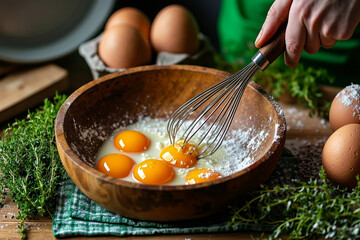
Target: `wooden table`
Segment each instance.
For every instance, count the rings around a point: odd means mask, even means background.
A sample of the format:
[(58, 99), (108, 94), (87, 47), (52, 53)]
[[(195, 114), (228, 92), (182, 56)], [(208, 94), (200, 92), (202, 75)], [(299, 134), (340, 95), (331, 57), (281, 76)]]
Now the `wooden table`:
[[(331, 133), (330, 126), (328, 122), (317, 117), (310, 118), (308, 115), (308, 110), (302, 109), (299, 105), (280, 102), (285, 114), (287, 123), (287, 139), (286, 146), (297, 156), (301, 159), (304, 151), (311, 151), (313, 152), (312, 156), (314, 161), (321, 161), (321, 150), (326, 140)], [(0, 209), (0, 239), (19, 239), (19, 233), (17, 233), (17, 228), (18, 220), (16, 219), (17, 211), (16, 204), (12, 202), (9, 198), (6, 197), (4, 207)], [(176, 235), (172, 236), (165, 236), (161, 235), (153, 236), (129, 237), (122, 237), (121, 239), (146, 239), (150, 240), (159, 239), (197, 239), (201, 240), (210, 239), (251, 239), (251, 236), (259, 236), (260, 233), (236, 232), (238, 233), (206, 234)], [(32, 240), (39, 239), (55, 239), (52, 232), (52, 221), (48, 218), (39, 218), (41, 219), (27, 221), (28, 230), (28, 239)], [(328, 97), (332, 98), (338, 89), (329, 88), (327, 91), (329, 93)], [(95, 237), (92, 239), (118, 239), (120, 238), (110, 236), (108, 237)], [(78, 237), (76, 238), (67, 238), (70, 239), (89, 239), (89, 237)]]

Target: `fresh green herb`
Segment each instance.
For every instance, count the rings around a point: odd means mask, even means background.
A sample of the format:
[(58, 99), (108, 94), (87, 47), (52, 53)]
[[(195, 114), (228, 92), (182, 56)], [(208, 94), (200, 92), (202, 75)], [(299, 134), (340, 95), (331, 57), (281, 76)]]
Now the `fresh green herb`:
[(321, 117), (326, 118), (328, 117), (330, 103), (323, 99), (323, 95), (318, 87), (319, 83), (331, 84), (334, 80), (332, 76), (331, 77), (325, 68), (316, 69), (311, 67), (304, 67), (304, 65), (300, 63), (297, 68), (290, 68), (280, 64), (278, 60), (264, 72), (260, 72), (255, 76), (254, 81), (267, 88), (274, 97), (278, 100), (283, 94), (289, 93), (294, 98), (305, 108), (309, 108), (309, 116), (316, 114)]
[[(285, 66), (278, 60), (270, 65), (264, 72), (260, 71), (254, 76), (253, 80), (262, 86), (266, 88), (273, 97), (278, 100), (284, 95), (288, 94), (305, 108), (309, 109), (309, 116), (316, 114), (321, 117), (326, 118), (328, 117), (330, 106), (331, 103), (323, 99), (323, 95), (318, 86), (320, 82), (323, 84), (331, 84), (335, 79), (328, 73), (326, 69), (321, 68), (317, 69), (310, 67), (306, 67), (300, 63), (297, 68), (292, 68)], [(216, 58), (217, 68), (233, 73), (239, 70), (245, 66), (238, 63), (229, 63), (222, 60), (218, 55)]]
[(274, 231), (270, 234), (269, 239), (278, 239), (282, 236), (291, 239), (314, 239), (321, 237), (335, 239), (354, 239), (360, 237), (360, 183), (351, 191), (333, 186), (325, 177), (324, 168), (319, 172), (320, 180), (310, 180), (307, 182), (299, 182), (293, 186), (285, 185), (281, 187), (278, 186), (270, 189), (265, 188), (253, 194), (252, 198), (241, 207), (233, 207), (233, 214), (232, 223), (240, 222), (248, 222), (260, 224), (274, 224)]
[(0, 169), (2, 173), (0, 177), (0, 184), (1, 202), (5, 196), (4, 188), (10, 189), (7, 193), (12, 200), (16, 202), (20, 212), (16, 218), (21, 220), (18, 226), (23, 239), (26, 235), (25, 220), (34, 216), (50, 216), (51, 218), (56, 203), (55, 198), (57, 194), (57, 188), (62, 179), (65, 175), (65, 171), (60, 161), (56, 146), (55, 139), (54, 122), (58, 111), (60, 107), (65, 100), (65, 95), (56, 94), (52, 102), (46, 99), (42, 107), (33, 112), (29, 112), (25, 120), (17, 120), (4, 131), (4, 137), (0, 139)]

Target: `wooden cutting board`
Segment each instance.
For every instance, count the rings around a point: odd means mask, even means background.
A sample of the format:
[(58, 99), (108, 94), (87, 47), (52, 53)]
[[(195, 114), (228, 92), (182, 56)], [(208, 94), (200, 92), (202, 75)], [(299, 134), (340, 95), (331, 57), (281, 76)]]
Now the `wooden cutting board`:
[(0, 123), (4, 122), (16, 116), (21, 113), (26, 113), (28, 109), (34, 107), (43, 102), (44, 99), (53, 97), (56, 91), (61, 92), (67, 89), (68, 85), (68, 71), (54, 64), (48, 64), (46, 65), (31, 67), (17, 67), (8, 74), (0, 76)]

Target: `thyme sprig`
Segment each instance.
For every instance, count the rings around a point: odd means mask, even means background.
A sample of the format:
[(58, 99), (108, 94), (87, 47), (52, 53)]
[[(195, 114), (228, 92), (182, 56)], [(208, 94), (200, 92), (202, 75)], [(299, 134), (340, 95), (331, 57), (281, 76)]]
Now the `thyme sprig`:
[(259, 191), (253, 193), (252, 198), (240, 207), (232, 207), (233, 215), (231, 225), (240, 222), (247, 222), (259, 224), (274, 224), (274, 231), (269, 235), (268, 239), (279, 239), (282, 235), (289, 239), (310, 239), (319, 237), (337, 239), (354, 239), (360, 237), (360, 183), (351, 191), (334, 186), (327, 180), (323, 168), (319, 174), (320, 180), (312, 179), (307, 182), (298, 182), (293, 186), (285, 185), (281, 187), (277, 186), (273, 188), (265, 188)]
[(65, 95), (56, 94), (52, 102), (47, 99), (44, 100), (44, 105), (33, 112), (29, 112), (25, 120), (15, 120), (4, 132), (4, 137), (0, 139), (0, 168), (1, 172), (0, 181), (1, 202), (5, 195), (5, 187), (10, 190), (6, 192), (12, 200), (16, 202), (19, 212), (17, 219), (21, 219), (18, 225), (22, 239), (26, 236), (25, 220), (34, 216), (52, 216), (56, 201), (57, 192), (57, 188), (65, 174), (65, 171), (58, 156), (55, 140), (54, 122), (58, 111), (60, 107), (65, 100)]
[[(280, 60), (276, 60), (264, 71), (259, 71), (252, 80), (257, 83), (266, 88), (273, 97), (278, 100), (284, 95), (288, 94), (296, 101), (303, 106), (303, 108), (309, 109), (309, 116), (317, 115), (323, 118), (327, 118), (328, 116), (331, 103), (323, 98), (323, 94), (320, 90), (319, 83), (324, 84), (332, 84), (334, 81), (334, 77), (330, 75), (326, 69), (322, 68), (305, 67), (301, 62), (297, 68), (290, 68), (281, 63)], [(245, 66), (243, 64), (235, 62), (227, 62), (217, 55), (215, 59), (217, 64), (217, 68), (234, 74)]]
[(323, 94), (319, 88), (319, 83), (326, 84), (332, 84), (334, 81), (334, 77), (330, 75), (326, 69), (320, 68), (306, 67), (301, 63), (295, 68), (291, 68), (284, 66), (277, 61), (272, 64), (266, 71), (257, 73), (253, 80), (266, 88), (276, 99), (280, 99), (282, 95), (287, 93), (306, 109), (309, 109), (309, 116), (316, 114), (320, 117), (327, 118), (328, 116), (331, 103), (327, 100), (323, 98)]

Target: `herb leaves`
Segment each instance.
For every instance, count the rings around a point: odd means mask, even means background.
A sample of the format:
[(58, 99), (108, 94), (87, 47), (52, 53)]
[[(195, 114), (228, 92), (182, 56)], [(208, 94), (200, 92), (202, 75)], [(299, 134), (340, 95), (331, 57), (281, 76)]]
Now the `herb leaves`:
[(331, 84), (334, 80), (333, 76), (330, 75), (326, 69), (320, 68), (318, 69), (310, 67), (306, 67), (300, 63), (297, 68), (290, 68), (279, 63), (279, 61), (275, 61), (265, 72), (260, 72), (254, 77), (254, 81), (263, 86), (278, 100), (283, 95), (287, 93), (305, 108), (309, 109), (309, 115), (311, 116), (315, 114), (327, 119), (331, 103), (323, 99), (323, 95), (319, 88), (319, 83)]
[[(258, 71), (255, 75), (252, 80), (267, 89), (272, 96), (277, 100), (284, 96), (289, 96), (300, 104), (305, 108), (309, 109), (309, 115), (312, 116), (316, 114), (320, 117), (327, 118), (329, 113), (331, 102), (327, 101), (323, 99), (323, 94), (320, 90), (319, 83), (324, 84), (330, 84), (334, 82), (334, 77), (328, 73), (327, 69), (321, 68), (306, 67), (300, 62), (297, 68), (291, 68), (286, 66), (278, 59), (271, 64), (265, 71)], [(217, 68), (228, 72), (233, 73), (244, 67), (243, 65), (235, 62), (230, 63), (222, 60), (220, 56), (216, 56)]]
[(288, 239), (305, 239), (321, 237), (336, 239), (354, 239), (360, 237), (360, 183), (351, 192), (334, 186), (327, 180), (323, 169), (319, 172), (320, 180), (310, 180), (307, 182), (298, 182), (293, 186), (285, 185), (281, 187), (279, 186), (269, 189), (265, 188), (257, 192), (254, 192), (251, 199), (241, 207), (232, 207), (233, 215), (231, 224), (239, 221), (246, 222), (269, 224), (274, 224), (274, 231), (267, 237), (270, 239), (278, 239), (285, 236)]
[(4, 189), (9, 188), (8, 194), (12, 200), (16, 202), (19, 209), (19, 215), (16, 217), (22, 221), (19, 224), (19, 231), (25, 238), (25, 230), (24, 221), (33, 216), (51, 216), (56, 203), (55, 198), (57, 195), (57, 188), (66, 173), (62, 165), (56, 148), (55, 137), (54, 122), (58, 111), (62, 104), (65, 100), (67, 96), (56, 94), (52, 102), (46, 99), (43, 106), (34, 112), (29, 112), (25, 120), (17, 120), (4, 131), (4, 138), (0, 140), (0, 169), (2, 173), (0, 177), (0, 193), (2, 193), (1, 200), (4, 196)]

